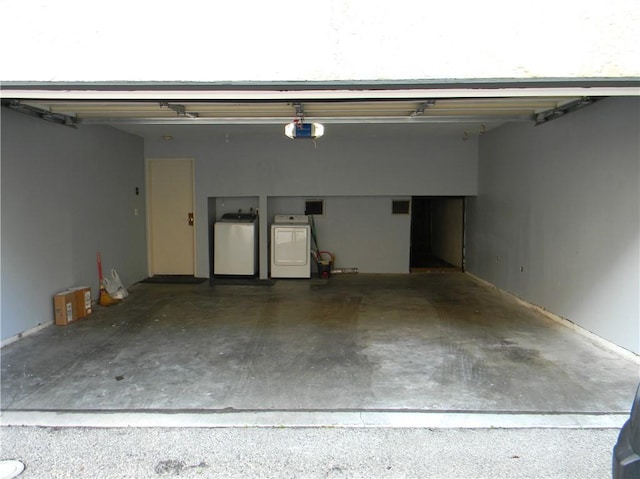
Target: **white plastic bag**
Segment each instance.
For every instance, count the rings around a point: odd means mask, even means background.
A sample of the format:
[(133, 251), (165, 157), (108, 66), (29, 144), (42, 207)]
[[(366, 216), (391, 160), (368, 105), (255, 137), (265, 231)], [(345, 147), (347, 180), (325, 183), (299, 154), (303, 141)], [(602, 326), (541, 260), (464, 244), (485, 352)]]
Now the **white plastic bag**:
[(116, 270), (112, 268), (111, 273), (111, 278), (103, 278), (103, 284), (105, 289), (110, 296), (116, 299), (123, 299), (128, 296), (128, 292), (122, 284), (121, 280)]

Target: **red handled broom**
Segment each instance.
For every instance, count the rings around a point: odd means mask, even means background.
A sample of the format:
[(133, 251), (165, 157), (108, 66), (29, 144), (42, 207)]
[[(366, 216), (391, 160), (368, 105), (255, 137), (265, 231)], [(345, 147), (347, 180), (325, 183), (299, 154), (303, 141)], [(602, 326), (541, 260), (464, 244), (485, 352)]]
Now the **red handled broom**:
[(97, 263), (99, 278), (99, 304), (103, 306), (108, 306), (119, 303), (121, 300), (112, 297), (106, 290), (104, 285), (102, 269), (101, 256), (99, 251), (96, 254), (97, 259)]

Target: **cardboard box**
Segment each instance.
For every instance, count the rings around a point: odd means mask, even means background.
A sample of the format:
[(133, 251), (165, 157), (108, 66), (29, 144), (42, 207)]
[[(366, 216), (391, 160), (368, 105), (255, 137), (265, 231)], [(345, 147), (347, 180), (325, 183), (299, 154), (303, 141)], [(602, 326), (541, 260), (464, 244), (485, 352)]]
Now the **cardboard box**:
[(86, 317), (92, 312), (91, 289), (88, 287), (76, 287), (60, 292), (54, 296), (55, 325), (67, 325), (72, 322)]
[(75, 291), (75, 302), (76, 300), (75, 310), (77, 318), (78, 319), (84, 318), (91, 314), (92, 310), (91, 290), (89, 287), (81, 286), (79, 287), (71, 288), (71, 291)]
[(54, 295), (55, 325), (66, 325), (77, 319), (76, 310), (76, 291), (67, 290)]

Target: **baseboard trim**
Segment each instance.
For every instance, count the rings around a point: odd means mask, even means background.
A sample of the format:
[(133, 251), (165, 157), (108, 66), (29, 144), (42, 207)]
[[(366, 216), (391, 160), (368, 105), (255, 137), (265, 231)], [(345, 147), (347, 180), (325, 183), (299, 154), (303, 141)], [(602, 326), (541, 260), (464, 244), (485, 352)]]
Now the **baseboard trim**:
[(526, 307), (534, 310), (542, 314), (548, 318), (572, 330), (596, 343), (602, 347), (615, 353), (640, 365), (640, 355), (637, 354), (610, 341), (582, 327), (570, 320), (560, 316), (542, 307), (527, 301), (514, 294), (500, 288), (494, 284), (475, 275), (465, 270), (465, 273), (478, 282), (488, 287), (495, 289), (501, 293), (509, 296), (513, 298), (520, 304)]
[(20, 333), (16, 335), (1, 341), (0, 344), (0, 349), (8, 345), (20, 340), (45, 328), (53, 325), (55, 323), (52, 321), (50, 322), (40, 324), (35, 327)]

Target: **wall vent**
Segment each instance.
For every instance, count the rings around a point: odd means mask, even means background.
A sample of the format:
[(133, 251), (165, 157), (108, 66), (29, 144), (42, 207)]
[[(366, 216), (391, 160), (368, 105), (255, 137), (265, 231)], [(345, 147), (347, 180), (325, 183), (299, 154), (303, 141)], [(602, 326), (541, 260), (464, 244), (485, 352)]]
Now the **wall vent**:
[(392, 214), (409, 214), (410, 212), (410, 201), (408, 200), (392, 200)]
[(323, 200), (305, 200), (305, 215), (323, 215)]

